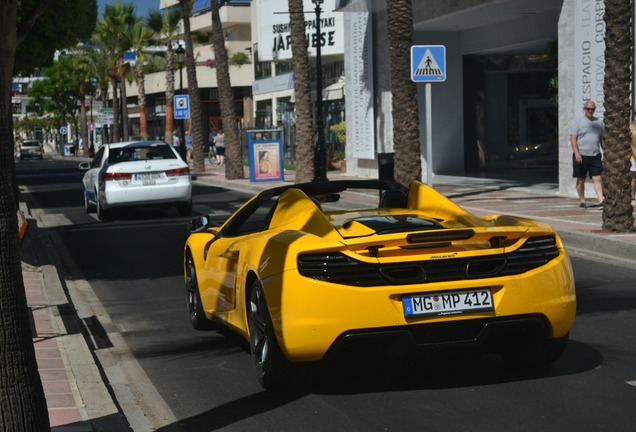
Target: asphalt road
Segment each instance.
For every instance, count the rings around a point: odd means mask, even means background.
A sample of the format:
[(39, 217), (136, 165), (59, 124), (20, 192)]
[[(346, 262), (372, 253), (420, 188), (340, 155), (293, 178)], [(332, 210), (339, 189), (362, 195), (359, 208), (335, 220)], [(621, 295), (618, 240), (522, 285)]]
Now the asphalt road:
[[(192, 330), (187, 320), (181, 255), (186, 233), (187, 218), (179, 218), (175, 209), (139, 209), (117, 215), (115, 220), (103, 223), (84, 213), (80, 183), (81, 175), (73, 161), (46, 160), (18, 162), (18, 178), (24, 197), (40, 216), (43, 228), (51, 231), (69, 274), (93, 293), (94, 320), (88, 324), (97, 356), (115, 362), (104, 366), (106, 377), (114, 382), (125, 377), (134, 396), (119, 403), (132, 425), (143, 424), (134, 418), (147, 412), (150, 424), (162, 431), (420, 431), (633, 431), (636, 420), (636, 269), (585, 257), (573, 257), (578, 297), (578, 313), (564, 357), (547, 370), (523, 371), (507, 368), (498, 357), (428, 359), (400, 368), (380, 369), (364, 364), (338, 368), (306, 393), (271, 393), (263, 391), (256, 381), (246, 344), (230, 335)], [(223, 219), (249, 195), (197, 183), (195, 190), (194, 211)]]

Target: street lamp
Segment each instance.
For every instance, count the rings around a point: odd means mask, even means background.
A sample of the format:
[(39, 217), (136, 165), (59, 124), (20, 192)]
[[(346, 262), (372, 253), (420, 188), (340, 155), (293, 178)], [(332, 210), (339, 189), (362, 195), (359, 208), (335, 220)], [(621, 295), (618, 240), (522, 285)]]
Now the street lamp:
[(317, 133), (317, 142), (315, 147), (314, 164), (314, 182), (327, 180), (326, 170), (326, 152), (323, 115), (322, 92), (322, 76), (321, 53), (321, 26), (320, 15), (322, 11), (320, 6), (323, 4), (324, 0), (311, 0), (315, 6), (316, 26), (316, 76), (317, 81), (316, 85), (317, 99), (316, 125)]
[[(183, 94), (183, 88), (182, 71), (183, 65), (185, 61), (185, 54), (186, 52), (180, 42), (175, 51), (176, 59), (179, 65), (180, 90), (179, 95)], [(179, 148), (179, 153), (184, 161), (186, 160), (185, 141), (185, 121), (182, 117), (180, 120), (180, 134), (179, 139), (180, 143)]]

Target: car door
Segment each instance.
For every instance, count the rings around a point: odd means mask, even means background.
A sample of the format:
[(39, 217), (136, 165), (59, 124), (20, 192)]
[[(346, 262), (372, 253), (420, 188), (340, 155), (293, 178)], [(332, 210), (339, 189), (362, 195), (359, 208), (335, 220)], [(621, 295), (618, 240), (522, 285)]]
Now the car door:
[(202, 298), (204, 305), (212, 305), (216, 311), (228, 311), (235, 308), (237, 280), (244, 280), (237, 272), (241, 270), (238, 265), (241, 250), (249, 246), (250, 238), (268, 228), (270, 218), (276, 202), (274, 198), (254, 201), (232, 217), (219, 233), (217, 237), (210, 243), (205, 264), (206, 285), (207, 289), (203, 289)]
[(98, 189), (97, 185), (99, 176), (99, 172), (101, 168), (103, 161), (105, 151), (106, 147), (104, 146), (99, 149), (99, 150), (91, 162), (90, 167), (85, 174), (83, 180), (84, 187), (86, 191), (91, 193), (96, 191)]

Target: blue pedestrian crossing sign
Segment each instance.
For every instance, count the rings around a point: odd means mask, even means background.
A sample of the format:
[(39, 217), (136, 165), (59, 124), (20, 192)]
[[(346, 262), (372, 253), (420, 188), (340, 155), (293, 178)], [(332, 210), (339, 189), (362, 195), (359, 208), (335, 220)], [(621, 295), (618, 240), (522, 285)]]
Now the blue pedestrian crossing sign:
[(186, 119), (190, 118), (189, 99), (189, 95), (174, 95), (174, 119)]
[(446, 50), (444, 45), (416, 45), (411, 47), (411, 79), (415, 82), (442, 82), (446, 80)]

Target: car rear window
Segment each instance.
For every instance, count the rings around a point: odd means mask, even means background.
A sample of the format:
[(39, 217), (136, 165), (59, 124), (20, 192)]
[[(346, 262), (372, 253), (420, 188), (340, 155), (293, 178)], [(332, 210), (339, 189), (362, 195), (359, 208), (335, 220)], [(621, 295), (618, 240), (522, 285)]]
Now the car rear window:
[(24, 147), (39, 147), (40, 145), (38, 141), (25, 141), (20, 144)]
[(125, 147), (111, 148), (109, 154), (109, 162), (111, 165), (123, 162), (141, 160), (175, 159), (178, 158), (177, 157), (168, 144), (140, 144), (138, 145), (130, 145)]

